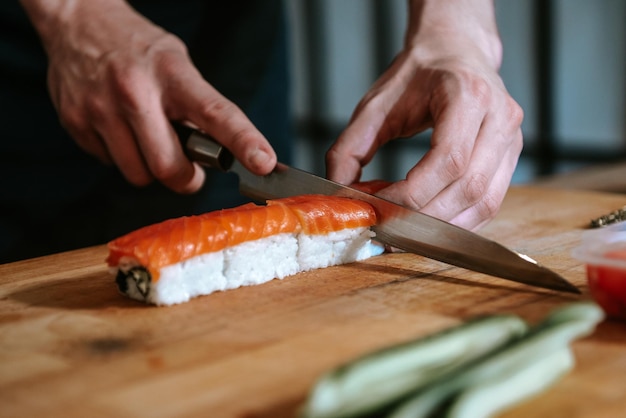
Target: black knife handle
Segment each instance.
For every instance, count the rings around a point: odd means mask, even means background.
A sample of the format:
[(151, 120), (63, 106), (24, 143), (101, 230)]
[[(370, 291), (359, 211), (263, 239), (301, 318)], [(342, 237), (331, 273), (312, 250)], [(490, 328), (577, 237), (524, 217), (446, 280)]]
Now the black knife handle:
[(192, 160), (197, 162), (202, 165), (223, 171), (227, 171), (231, 168), (234, 161), (234, 156), (230, 151), (208, 135), (198, 130), (189, 127), (173, 121), (172, 125), (183, 147), (187, 156)]

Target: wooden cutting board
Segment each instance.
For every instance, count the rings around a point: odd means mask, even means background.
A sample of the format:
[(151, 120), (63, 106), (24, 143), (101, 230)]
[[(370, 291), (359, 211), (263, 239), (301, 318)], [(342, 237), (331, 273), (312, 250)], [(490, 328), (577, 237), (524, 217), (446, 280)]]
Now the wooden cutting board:
[[(480, 233), (528, 255), (564, 276), (584, 291), (581, 297), (533, 288), (453, 267), (410, 254), (388, 254), (363, 262), (315, 271), (253, 287), (218, 293), (173, 307), (152, 307), (126, 299), (118, 293), (104, 263), (105, 247), (96, 247), (0, 266), (0, 416), (5, 417), (259, 417), (294, 417), (312, 383), (323, 371), (369, 351), (430, 333), (480, 314), (511, 312), (534, 323), (554, 308), (573, 301), (589, 299), (583, 266), (569, 256), (590, 219), (625, 205), (626, 195), (519, 187), (510, 190), (499, 216)], [(626, 323), (604, 321), (592, 336), (573, 344), (577, 367), (547, 392), (503, 414), (507, 417), (619, 417), (626, 411)]]

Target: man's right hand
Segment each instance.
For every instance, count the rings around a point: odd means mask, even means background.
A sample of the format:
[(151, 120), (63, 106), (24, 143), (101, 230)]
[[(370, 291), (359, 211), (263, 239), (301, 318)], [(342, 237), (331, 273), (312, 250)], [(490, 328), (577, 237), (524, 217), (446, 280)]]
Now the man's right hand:
[(171, 120), (189, 123), (209, 134), (230, 150), (241, 163), (254, 173), (267, 174), (276, 165), (276, 156), (270, 144), (237, 106), (228, 100), (203, 79), (189, 58), (186, 47), (180, 39), (158, 27), (139, 14), (122, 0), (93, 0), (82, 2), (67, 2), (63, 0), (20, 0), (41, 37), (49, 59), (48, 82), (51, 97), (62, 124), (81, 148), (104, 162), (114, 163), (130, 183), (141, 186), (156, 179), (175, 191), (185, 193), (197, 192), (204, 180), (204, 170), (187, 159), (170, 124)]

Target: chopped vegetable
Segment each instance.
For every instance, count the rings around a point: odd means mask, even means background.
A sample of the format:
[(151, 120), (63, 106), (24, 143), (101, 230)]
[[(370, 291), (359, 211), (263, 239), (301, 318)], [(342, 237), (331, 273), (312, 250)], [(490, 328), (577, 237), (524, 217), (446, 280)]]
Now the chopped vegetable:
[[(416, 394), (391, 414), (388, 418), (412, 418), (427, 417), (448, 401), (453, 401), (448, 411), (450, 417), (486, 417), (497, 410), (518, 402), (537, 392), (548, 387), (560, 375), (566, 371), (569, 360), (568, 344), (575, 339), (590, 334), (603, 316), (602, 310), (594, 303), (577, 303), (569, 305), (554, 312), (541, 323), (530, 331), (527, 336), (473, 363), (442, 377), (427, 389)], [(464, 396), (481, 385), (492, 390), (481, 394), (482, 399), (492, 399), (493, 405), (482, 405), (482, 410), (487, 415), (481, 415), (479, 410), (472, 410), (470, 414), (455, 415), (455, 411), (468, 406), (457, 406), (452, 397), (459, 397), (461, 403)], [(543, 380), (534, 380), (535, 374), (523, 371), (547, 357), (553, 355), (560, 356), (559, 360), (545, 365)], [(515, 385), (509, 382), (510, 379), (516, 380)]]
[(570, 347), (564, 347), (538, 359), (534, 362), (525, 367), (521, 367), (513, 371), (508, 375), (502, 375), (496, 378), (478, 384), (462, 392), (447, 413), (448, 418), (465, 418), (488, 417), (524, 400), (540, 393), (548, 388), (574, 367), (574, 357)]
[(496, 315), (488, 317), (478, 318), (458, 326), (430, 336), (369, 354), (355, 361), (334, 370), (322, 377), (315, 386), (301, 416), (305, 418), (323, 418), (355, 416), (377, 410), (419, 388), (426, 386), (444, 374), (501, 346), (525, 333), (527, 329), (526, 323), (518, 317), (510, 315)]
[(389, 418), (408, 418), (427, 417), (436, 412), (455, 418), (474, 418), (487, 417), (546, 389), (572, 368), (574, 363), (569, 344), (575, 339), (589, 334), (603, 318), (603, 311), (593, 302), (581, 302), (568, 305), (553, 312), (541, 323), (529, 330), (520, 318), (507, 315), (496, 315), (475, 320), (425, 338), (386, 349), (364, 356), (325, 375), (313, 389), (302, 415), (307, 418), (364, 417), (383, 411), (390, 412)]

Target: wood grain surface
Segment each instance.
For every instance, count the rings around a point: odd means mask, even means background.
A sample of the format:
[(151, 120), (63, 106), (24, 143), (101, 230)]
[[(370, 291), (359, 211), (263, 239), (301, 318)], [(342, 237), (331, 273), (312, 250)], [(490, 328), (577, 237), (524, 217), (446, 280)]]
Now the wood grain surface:
[[(626, 195), (520, 187), (510, 189), (499, 216), (480, 233), (528, 255), (564, 276), (583, 291), (582, 297), (529, 287), (457, 268), (410, 254), (386, 254), (363, 262), (308, 272), (262, 285), (217, 293), (172, 307), (153, 307), (129, 300), (118, 293), (104, 263), (106, 248), (100, 246), (0, 266), (0, 417), (238, 417), (245, 418), (294, 417), (316, 377), (328, 369), (368, 351), (424, 335), (477, 315), (510, 312), (534, 322), (555, 308), (569, 302), (589, 298), (583, 265), (570, 256), (589, 220), (626, 204)], [(605, 320), (591, 336), (573, 343), (577, 363), (575, 369), (545, 393), (506, 412), (504, 417), (621, 417), (626, 410), (626, 323)]]

